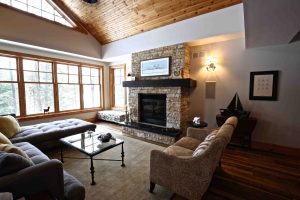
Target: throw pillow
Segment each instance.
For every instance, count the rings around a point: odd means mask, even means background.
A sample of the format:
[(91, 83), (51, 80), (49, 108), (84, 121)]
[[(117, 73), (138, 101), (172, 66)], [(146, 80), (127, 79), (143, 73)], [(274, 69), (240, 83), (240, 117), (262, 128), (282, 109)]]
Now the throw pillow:
[(208, 135), (206, 137), (204, 141), (212, 141), (216, 136), (218, 132), (218, 130), (216, 130), (214, 131)]
[(20, 170), (33, 165), (33, 163), (28, 160), (17, 154), (12, 153), (8, 153), (0, 151), (0, 176), (2, 176), (19, 171)]
[(198, 145), (198, 146), (193, 153), (192, 157), (193, 155), (193, 157), (201, 155), (208, 147), (213, 139), (215, 138), (217, 134), (217, 130), (215, 131), (214, 131), (210, 134), (207, 136), (206, 137), (204, 141)]
[(4, 135), (0, 132), (0, 144), (12, 144), (10, 140)]
[(10, 144), (0, 144), (0, 151), (2, 151), (8, 153), (14, 153), (19, 155), (29, 160), (31, 160), (25, 152), (21, 149), (20, 148)]
[(15, 135), (21, 131), (21, 129), (17, 121), (14, 117), (7, 115), (9, 116), (0, 116), (0, 132), (1, 132), (9, 138), (13, 137)]

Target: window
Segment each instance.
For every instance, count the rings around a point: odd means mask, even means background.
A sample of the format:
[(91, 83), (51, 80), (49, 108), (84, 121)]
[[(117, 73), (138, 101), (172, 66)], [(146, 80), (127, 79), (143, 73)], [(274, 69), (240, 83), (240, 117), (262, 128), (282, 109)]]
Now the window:
[(111, 66), (110, 69), (110, 81), (111, 89), (110, 87), (111, 95), (111, 107), (114, 108), (124, 108), (126, 104), (126, 90), (122, 85), (122, 83), (125, 79), (125, 73), (126, 75), (125, 69), (126, 65), (117, 65), (115, 66)]
[(69, 27), (73, 27), (75, 26), (74, 22), (65, 15), (61, 9), (60, 9), (50, 0), (0, 0), (0, 2), (29, 13), (31, 13), (40, 17), (45, 18), (49, 20), (54, 21)]
[(0, 56), (0, 114), (15, 113), (18, 115), (20, 114), (19, 97), (19, 91), (17, 73), (17, 59), (13, 57)]
[(54, 59), (50, 58), (34, 56), (26, 54), (15, 53), (6, 51), (0, 51), (0, 114), (14, 113), (21, 118), (26, 117), (39, 118), (49, 106), (49, 116), (54, 116), (58, 113), (62, 115), (69, 112), (75, 113), (85, 111), (98, 110), (102, 108), (103, 91), (102, 78), (103, 70), (102, 66), (92, 66), (92, 65), (60, 60), (58, 61)]
[(82, 78), (83, 90), (83, 94), (84, 108), (87, 108), (100, 107), (101, 103), (101, 95), (100, 78), (99, 80), (100, 74), (100, 69), (98, 68), (85, 67), (87, 66), (83, 67), (82, 68)]
[(79, 67), (74, 65), (62, 64), (57, 64), (57, 77), (59, 97), (59, 111), (64, 111), (69, 110), (80, 109), (80, 99), (79, 78)]
[(52, 63), (50, 62), (38, 61), (34, 60), (24, 59), (23, 62), (23, 71), (25, 90), (26, 107), (26, 111), (27, 115), (43, 113), (44, 109), (50, 107), (50, 112), (54, 112), (54, 95), (53, 88), (52, 67)]

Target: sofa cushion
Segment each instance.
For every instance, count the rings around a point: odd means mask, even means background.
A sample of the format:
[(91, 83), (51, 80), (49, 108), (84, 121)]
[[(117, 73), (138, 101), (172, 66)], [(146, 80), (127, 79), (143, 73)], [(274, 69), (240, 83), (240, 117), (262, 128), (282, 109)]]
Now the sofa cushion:
[(64, 172), (64, 193), (65, 199), (80, 200), (85, 199), (85, 189), (84, 187), (76, 178), (69, 174), (65, 171)]
[(192, 156), (193, 152), (192, 150), (179, 146), (172, 145), (168, 147), (163, 151), (166, 153), (170, 155), (177, 156)]
[(21, 129), (20, 128), (19, 124), (15, 118), (12, 116), (9, 115), (5, 116), (0, 116), (0, 132), (2, 132), (6, 137), (10, 138), (19, 133)]
[(210, 144), (216, 137), (218, 131), (216, 130), (214, 131), (207, 136), (203, 142), (199, 144), (199, 145), (195, 150), (193, 153), (193, 158), (194, 156), (198, 156), (200, 155), (207, 149)]
[(18, 147), (12, 144), (0, 144), (0, 151), (2, 151), (8, 153), (12, 153), (17, 154), (25, 158), (26, 159), (30, 160), (30, 159), (27, 154)]
[(95, 124), (78, 119), (65, 119), (67, 120), (62, 120), (50, 122), (48, 123), (44, 123), (28, 126), (22, 126), (21, 129), (20, 133), (10, 139), (13, 143), (20, 142), (29, 142), (33, 144), (35, 144), (48, 141), (55, 140), (75, 134), (84, 132), (88, 130), (95, 130), (96, 126)]
[(11, 142), (5, 135), (0, 132), (0, 144), (13, 144)]
[(194, 151), (201, 142), (200, 140), (190, 137), (184, 137), (182, 138), (173, 145), (178, 146), (186, 148), (191, 150)]
[(24, 151), (32, 161), (34, 164), (38, 164), (49, 160), (49, 158), (37, 148), (31, 144), (27, 142), (22, 142), (20, 143), (15, 143), (14, 145), (18, 147)]
[(9, 153), (1, 151), (0, 152), (0, 176), (2, 176), (19, 171), (20, 170), (33, 165), (33, 163), (27, 159), (24, 158), (24, 157), (14, 153)]

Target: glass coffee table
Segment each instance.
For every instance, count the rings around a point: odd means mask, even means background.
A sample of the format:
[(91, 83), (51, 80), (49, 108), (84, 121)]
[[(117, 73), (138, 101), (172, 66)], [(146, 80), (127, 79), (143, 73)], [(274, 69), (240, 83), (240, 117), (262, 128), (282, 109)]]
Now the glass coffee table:
[[(109, 142), (101, 142), (98, 138), (98, 136), (102, 133), (99, 133), (91, 131), (87, 131), (87, 132), (74, 135), (63, 138), (60, 139), (61, 147), (61, 162), (64, 162), (64, 158), (79, 159), (90, 159), (90, 168), (91, 178), (92, 180), (91, 185), (95, 185), (94, 176), (95, 171), (93, 163), (94, 160), (118, 161), (122, 162), (121, 166), (125, 168), (124, 159), (124, 149), (123, 147), (124, 141), (120, 139), (116, 138), (111, 138)], [(98, 159), (93, 157), (105, 151), (120, 145), (121, 145), (121, 158), (120, 160), (112, 159)], [(65, 145), (78, 150), (89, 157), (90, 158), (68, 157), (64, 157), (63, 154), (63, 146)]]

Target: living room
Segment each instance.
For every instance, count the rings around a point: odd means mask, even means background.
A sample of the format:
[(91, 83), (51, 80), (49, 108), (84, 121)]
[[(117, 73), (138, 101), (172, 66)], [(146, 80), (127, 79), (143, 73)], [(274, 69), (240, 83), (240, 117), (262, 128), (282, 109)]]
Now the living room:
[[(0, 142), (2, 158), (0, 182), (0, 199), (202, 199), (275, 199), (296, 199), (300, 198), (299, 143), (300, 124), (297, 116), (299, 109), (299, 80), (297, 76), (300, 71), (299, 16), (300, 1), (260, 0), (180, 1), (123, 1), (47, 0), (43, 1), (19, 0), (0, 0), (0, 116), (0, 132), (6, 135)], [(10, 166), (13, 158), (26, 167), (15, 168)], [(188, 166), (189, 159), (200, 166), (182, 167)], [(158, 105), (149, 112), (149, 104)], [(202, 163), (205, 158), (214, 162)], [(200, 176), (208, 172), (206, 179)], [(74, 140), (82, 142), (76, 146)], [(203, 148), (203, 142), (210, 144)], [(50, 183), (58, 183), (55, 188)], [(92, 143), (91, 147), (81, 148)], [(32, 177), (28, 179), (28, 172)]]

